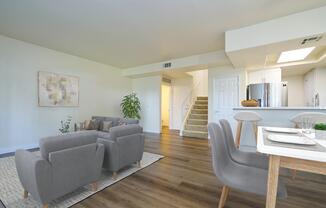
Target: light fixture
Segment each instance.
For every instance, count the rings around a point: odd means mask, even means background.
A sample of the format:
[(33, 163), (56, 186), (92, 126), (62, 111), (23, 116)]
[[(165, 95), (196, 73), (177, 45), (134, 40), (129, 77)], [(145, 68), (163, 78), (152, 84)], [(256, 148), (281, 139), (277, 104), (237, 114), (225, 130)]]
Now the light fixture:
[(308, 47), (310, 48), (305, 48), (294, 50), (286, 51), (282, 52), (279, 58), (278, 59), (277, 63), (282, 63), (286, 62), (297, 61), (305, 59), (315, 48), (316, 47)]

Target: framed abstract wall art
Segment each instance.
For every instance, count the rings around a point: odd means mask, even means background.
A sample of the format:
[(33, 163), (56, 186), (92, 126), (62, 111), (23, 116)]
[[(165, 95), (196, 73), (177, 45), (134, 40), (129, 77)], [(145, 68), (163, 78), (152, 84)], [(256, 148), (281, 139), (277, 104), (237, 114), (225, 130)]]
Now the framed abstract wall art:
[(79, 105), (79, 78), (74, 76), (40, 71), (38, 74), (38, 100), (39, 106), (46, 107), (74, 107)]

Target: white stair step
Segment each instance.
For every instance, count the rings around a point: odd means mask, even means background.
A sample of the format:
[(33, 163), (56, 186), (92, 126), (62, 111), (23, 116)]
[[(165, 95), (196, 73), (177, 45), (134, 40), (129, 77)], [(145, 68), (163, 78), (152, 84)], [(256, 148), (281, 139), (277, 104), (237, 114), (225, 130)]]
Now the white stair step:
[(208, 138), (208, 134), (207, 132), (195, 131), (184, 130), (183, 132), (183, 136), (186, 137), (202, 138), (206, 139)]
[(186, 126), (185, 124), (185, 130), (196, 131), (206, 132), (208, 131), (207, 129), (207, 125), (191, 125), (187, 124)]
[(194, 125), (207, 125), (208, 121), (207, 120), (197, 119), (188, 119), (187, 122), (187, 124)]

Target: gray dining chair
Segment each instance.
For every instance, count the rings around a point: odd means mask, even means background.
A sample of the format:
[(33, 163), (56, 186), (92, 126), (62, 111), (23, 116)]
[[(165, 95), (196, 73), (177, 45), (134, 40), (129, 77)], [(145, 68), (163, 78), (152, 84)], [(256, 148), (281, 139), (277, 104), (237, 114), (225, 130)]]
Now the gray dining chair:
[[(214, 172), (217, 178), (223, 185), (221, 196), (219, 201), (218, 208), (223, 208), (227, 199), (230, 189), (233, 189), (241, 191), (255, 194), (260, 195), (266, 195), (267, 189), (267, 183), (268, 171), (260, 168), (252, 167), (241, 164), (233, 161), (228, 153), (227, 147), (226, 143), (227, 141), (223, 133), (221, 128), (218, 124), (214, 123), (208, 123), (208, 130), (210, 138), (211, 149), (212, 153), (212, 163)], [(283, 198), (287, 197), (287, 191), (285, 186), (280, 179), (278, 185), (277, 195), (279, 198)]]
[(266, 155), (255, 153), (249, 152), (245, 152), (238, 149), (235, 144), (231, 126), (229, 122), (225, 119), (222, 119), (219, 121), (226, 140), (227, 147), (228, 153), (232, 160), (235, 162), (253, 167), (265, 169), (266, 169), (267, 171), (269, 162), (268, 163), (268, 158)]

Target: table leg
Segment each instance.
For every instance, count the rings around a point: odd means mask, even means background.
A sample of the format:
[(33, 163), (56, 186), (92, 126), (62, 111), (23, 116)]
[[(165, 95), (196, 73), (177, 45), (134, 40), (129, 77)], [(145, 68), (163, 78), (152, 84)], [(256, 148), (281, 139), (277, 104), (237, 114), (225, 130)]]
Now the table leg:
[(270, 155), (269, 158), (269, 167), (268, 178), (267, 189), (266, 204), (266, 208), (275, 208), (276, 204), (277, 190), (279, 173), (280, 163), (280, 156)]

